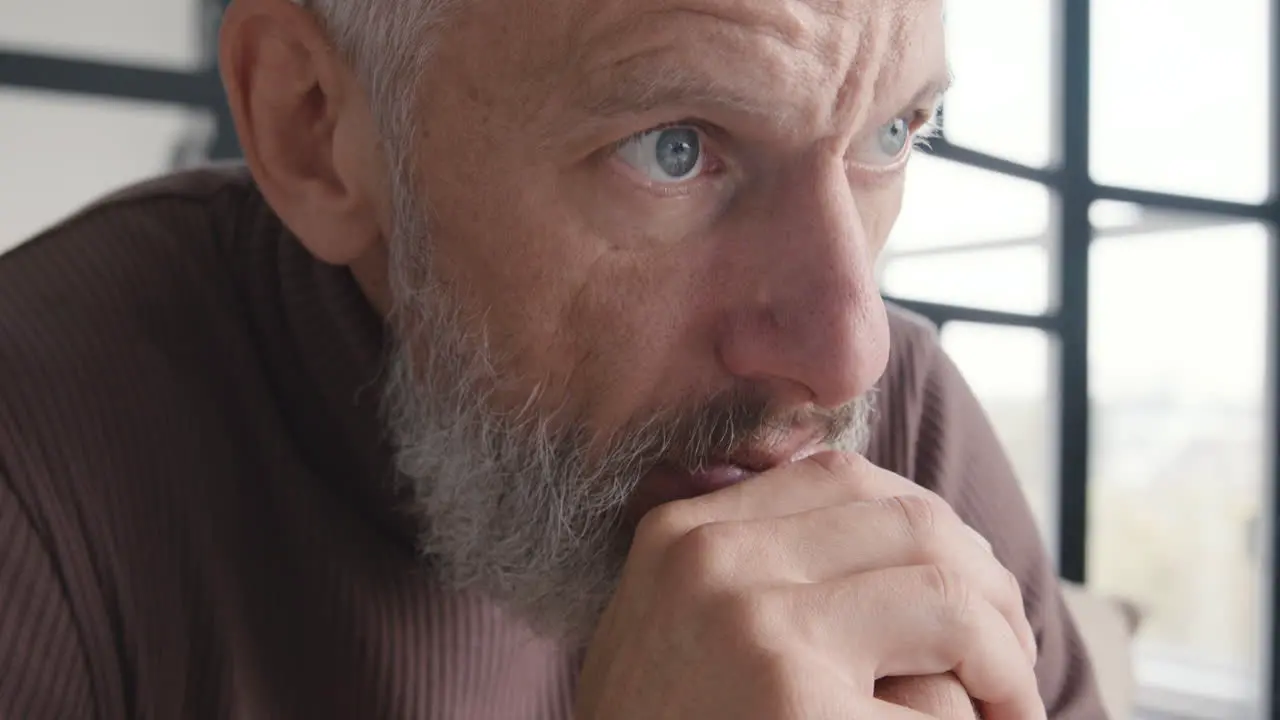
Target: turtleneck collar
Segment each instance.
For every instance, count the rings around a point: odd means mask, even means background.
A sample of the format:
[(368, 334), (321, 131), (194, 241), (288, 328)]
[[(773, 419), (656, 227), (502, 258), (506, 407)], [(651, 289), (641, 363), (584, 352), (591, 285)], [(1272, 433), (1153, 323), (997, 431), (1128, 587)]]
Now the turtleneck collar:
[(392, 449), (380, 411), (389, 335), (384, 319), (376, 312), (347, 268), (329, 265), (316, 259), (281, 222), (255, 188), (247, 235), (267, 244), (250, 254), (259, 259), (251, 270), (250, 287), (249, 311), (269, 336), (263, 344), (267, 362), (289, 424), (314, 471), (334, 484), (336, 491), (349, 497), (355, 508), (406, 550), (413, 552), (420, 529), (404, 509), (410, 498), (395, 474)]

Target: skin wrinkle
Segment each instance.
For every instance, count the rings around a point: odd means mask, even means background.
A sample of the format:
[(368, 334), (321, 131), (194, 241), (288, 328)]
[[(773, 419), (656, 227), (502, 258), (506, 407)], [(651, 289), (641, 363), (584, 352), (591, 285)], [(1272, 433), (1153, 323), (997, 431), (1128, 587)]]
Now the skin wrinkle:
[[(638, 3), (627, 0), (598, 0), (593, 3), (582, 3), (583, 10), (572, 33), (572, 41), (584, 49), (584, 57), (596, 56), (592, 68), (598, 67), (598, 63), (612, 57), (612, 51), (625, 44), (637, 42), (637, 37), (645, 34), (643, 29), (662, 22), (673, 15), (684, 15), (705, 20), (700, 26), (722, 29), (723, 24), (743, 30), (751, 30), (753, 23), (743, 21), (743, 7), (734, 3), (718, 3), (714, 0), (660, 0), (656, 2)], [(769, 34), (785, 36), (779, 27)]]
[(763, 102), (754, 94), (714, 80), (714, 75), (695, 70), (666, 47), (629, 55), (610, 64), (607, 69), (595, 73), (575, 94), (573, 103), (595, 122), (633, 115), (640, 115), (670, 107), (720, 106), (729, 111), (748, 116), (758, 116), (779, 125), (786, 124), (784, 110), (775, 103)]
[[(921, 63), (908, 63), (903, 48), (910, 48), (914, 40), (911, 30), (917, 24), (924, 8), (921, 4), (904, 1), (897, 4), (900, 12), (881, 15), (881, 22), (858, 25), (862, 35), (857, 44), (857, 56), (838, 91), (834, 103), (836, 108), (849, 108), (844, 111), (837, 110), (837, 115), (847, 115), (853, 118), (848, 126), (854, 128), (874, 126), (922, 106), (935, 103), (950, 85), (950, 71), (936, 72), (921, 83), (918, 90), (907, 101), (893, 101), (894, 95), (901, 96), (901, 88), (912, 85), (904, 79), (901, 67), (918, 67)], [(877, 106), (882, 106), (892, 113), (868, 119)], [(871, 87), (871, 92), (858, 92)]]
[[(703, 32), (697, 42), (709, 50), (691, 49), (689, 44), (680, 45), (668, 40), (658, 48), (643, 48), (615, 61), (611, 73), (597, 73), (599, 89), (590, 86), (581, 90), (579, 102), (588, 118), (597, 122), (608, 119), (610, 115), (640, 114), (652, 108), (646, 106), (666, 104), (692, 114), (710, 110), (719, 111), (710, 119), (717, 120), (730, 113), (758, 118), (759, 122), (768, 124), (765, 132), (754, 133), (758, 135), (804, 134), (819, 122), (810, 103), (782, 103), (760, 91), (760, 86), (794, 83), (801, 87), (815, 85), (814, 77), (798, 77), (786, 64), (770, 59), (769, 51), (739, 40), (719, 40), (713, 33)], [(752, 77), (739, 77), (729, 72), (728, 58), (746, 53), (756, 56)], [(741, 125), (742, 118), (734, 118), (734, 125)]]
[[(884, 66), (889, 60), (884, 57), (883, 22), (858, 24), (859, 38), (852, 44), (857, 48), (844, 81), (838, 85), (832, 104), (838, 117), (842, 116), (851, 118), (845, 127), (855, 129), (849, 131), (851, 135), (867, 123), (867, 117), (875, 106), (880, 95), (881, 82), (885, 79)], [(867, 88), (874, 88), (872, 92), (858, 92)]]

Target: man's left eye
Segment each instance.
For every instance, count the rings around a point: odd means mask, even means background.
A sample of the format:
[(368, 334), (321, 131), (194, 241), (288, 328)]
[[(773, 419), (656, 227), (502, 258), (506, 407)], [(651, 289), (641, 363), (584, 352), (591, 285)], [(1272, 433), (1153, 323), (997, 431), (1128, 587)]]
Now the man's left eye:
[(617, 149), (617, 156), (652, 182), (662, 184), (677, 184), (694, 179), (703, 171), (705, 160), (701, 134), (697, 128), (687, 125), (675, 125), (641, 132), (622, 142)]
[(910, 118), (899, 117), (880, 127), (864, 142), (864, 146), (857, 154), (857, 161), (872, 166), (884, 166), (891, 165), (905, 155), (911, 148), (915, 128)]

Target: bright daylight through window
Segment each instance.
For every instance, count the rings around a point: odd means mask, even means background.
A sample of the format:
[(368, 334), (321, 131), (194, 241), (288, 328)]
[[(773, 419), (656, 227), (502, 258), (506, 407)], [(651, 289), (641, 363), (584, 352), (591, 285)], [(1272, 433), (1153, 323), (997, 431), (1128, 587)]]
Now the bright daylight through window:
[[(1090, 251), (1090, 413), (1088, 568), (1091, 589), (1131, 601), (1142, 614), (1136, 643), (1139, 702), (1217, 717), (1255, 717), (1261, 692), (1265, 484), (1266, 228), (1241, 219), (1197, 215), (1098, 201), (1090, 212), (1097, 236)], [(1257, 203), (1268, 193), (1268, 8), (1266, 0), (1094, 0), (1091, 13), (1091, 176), (1104, 185)], [(914, 300), (1033, 315), (1053, 311), (1056, 244), (1052, 191), (1038, 184), (929, 157), (910, 169), (903, 221), (895, 231), (881, 275), (887, 294)], [(1052, 166), (1054, 142), (1054, 3), (1044, 0), (967, 0), (948, 5), (949, 41), (957, 85), (947, 100), (944, 128), (949, 143), (1034, 167)], [(1051, 545), (1056, 537), (1056, 338), (1038, 329), (949, 322), (942, 333), (945, 344), (991, 414)], [(1006, 17), (1024, 32), (1009, 33), (991, 17)]]

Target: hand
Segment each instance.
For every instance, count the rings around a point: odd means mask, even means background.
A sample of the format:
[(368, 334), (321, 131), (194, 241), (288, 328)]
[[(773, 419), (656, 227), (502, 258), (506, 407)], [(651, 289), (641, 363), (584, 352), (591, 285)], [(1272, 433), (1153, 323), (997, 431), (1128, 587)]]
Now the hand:
[(768, 472), (721, 492), (659, 506), (640, 522), (620, 585), (592, 639), (579, 687), (578, 720), (726, 719), (797, 720), (925, 717), (873, 695), (877, 679), (954, 674), (988, 720), (1037, 720), (1045, 717), (1033, 670), (1036, 650), (1016, 579), (994, 559), (989, 546), (937, 496), (858, 457), (827, 452)]

